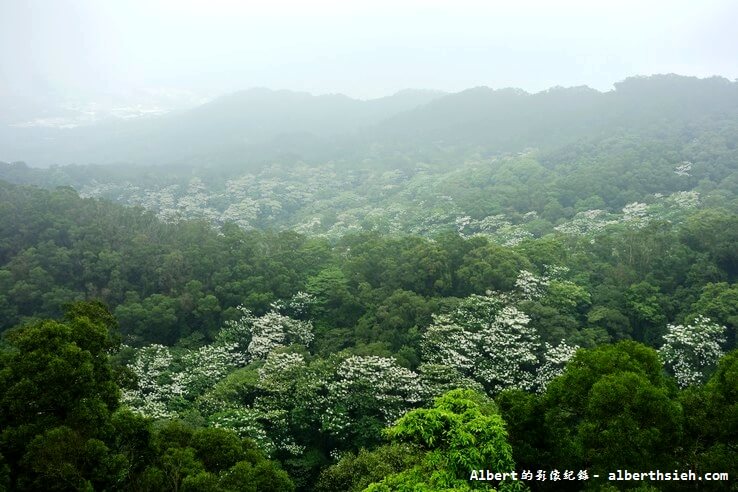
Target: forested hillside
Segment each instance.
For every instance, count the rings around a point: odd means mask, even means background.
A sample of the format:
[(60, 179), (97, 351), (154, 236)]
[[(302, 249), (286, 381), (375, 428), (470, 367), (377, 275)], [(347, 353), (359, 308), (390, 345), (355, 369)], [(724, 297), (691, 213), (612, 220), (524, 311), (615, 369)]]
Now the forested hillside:
[[(385, 117), (399, 99), (367, 111), (366, 119), (386, 118), (358, 135), (336, 139), (330, 160), (296, 154), (271, 158), (266, 168), (245, 152), (240, 161), (149, 167), (62, 166), (42, 169), (15, 162), (0, 167), (0, 490), (397, 491), (527, 490), (735, 490), (738, 473), (738, 105), (735, 82), (668, 77), (626, 80), (611, 94), (582, 89), (555, 89), (539, 94), (475, 89), (457, 94), (403, 94), (413, 109)], [(729, 473), (723, 482), (616, 482), (605, 477), (619, 469)], [(478, 480), (480, 472), (532, 472), (528, 480)]]
[[(682, 208), (704, 204), (736, 210), (738, 148), (734, 139), (738, 129), (738, 84), (722, 79), (695, 79), (673, 76), (626, 79), (614, 92), (603, 93), (581, 89), (557, 89), (532, 95), (514, 91), (473, 90), (445, 96), (386, 121), (387, 130), (374, 135), (368, 130), (360, 135), (372, 144), (366, 146), (352, 137), (335, 147), (328, 156), (313, 158), (284, 142), (275, 144), (276, 154), (267, 159), (257, 152), (238, 151), (223, 161), (208, 154), (185, 165), (151, 166), (64, 166), (43, 170), (20, 164), (0, 164), (0, 180), (46, 187), (72, 186), (84, 197), (100, 197), (153, 210), (164, 223), (193, 218), (221, 225), (231, 221), (246, 229), (290, 230), (334, 240), (358, 230), (429, 235), (452, 229), (466, 236), (483, 233), (504, 244), (561, 230), (583, 229), (629, 218), (629, 210), (670, 220)], [(414, 129), (416, 135), (403, 134), (401, 129)], [(479, 141), (467, 139), (477, 131)]]

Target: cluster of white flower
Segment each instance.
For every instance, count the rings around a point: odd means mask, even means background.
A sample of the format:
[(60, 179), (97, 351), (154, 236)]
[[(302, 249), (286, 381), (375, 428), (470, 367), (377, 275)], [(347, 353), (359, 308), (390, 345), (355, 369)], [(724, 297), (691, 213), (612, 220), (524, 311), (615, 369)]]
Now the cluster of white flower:
[(178, 209), (175, 196), (179, 189), (179, 185), (170, 185), (156, 192), (152, 191), (147, 192), (146, 197), (146, 203), (141, 205), (148, 209), (156, 211), (157, 217), (164, 222), (170, 223), (177, 222), (181, 215)]
[[(530, 211), (514, 218), (498, 213), (474, 220), (458, 198), (448, 192), (462, 182), (468, 182), (470, 173), (483, 172), (489, 161), (468, 159), (464, 168), (446, 171), (421, 163), (414, 169), (379, 171), (343, 169), (336, 173), (337, 165), (331, 162), (312, 167), (300, 163), (288, 168), (277, 163), (256, 173), (237, 176), (220, 183), (193, 178), (183, 186), (135, 186), (131, 183), (115, 184), (93, 182), (82, 189), (83, 196), (102, 196), (151, 210), (168, 223), (192, 218), (208, 220), (216, 227), (232, 222), (245, 229), (272, 227), (335, 239), (359, 230), (373, 230), (391, 234), (402, 232), (431, 236), (454, 226), (462, 237), (482, 236), (502, 245), (514, 246), (531, 237), (541, 228), (530, 224), (538, 218), (537, 211)], [(641, 227), (654, 217), (671, 220), (670, 213), (679, 214), (674, 210), (665, 209), (696, 206), (695, 200), (676, 193), (668, 204), (656, 196), (656, 202), (627, 204), (622, 213), (593, 210), (581, 212), (571, 219), (558, 224), (555, 229), (563, 233), (580, 235), (598, 231), (612, 224), (625, 223), (630, 227)], [(690, 161), (675, 163), (674, 173), (679, 176), (690, 176), (693, 165)], [(508, 156), (503, 159), (507, 165), (518, 157)]]
[(275, 348), (293, 343), (309, 345), (313, 338), (312, 322), (298, 320), (282, 315), (275, 311), (271, 311), (262, 316), (249, 319), (251, 330), (251, 340), (246, 351), (254, 358), (263, 359)]
[(519, 296), (523, 300), (534, 300), (542, 297), (545, 292), (546, 287), (548, 287), (550, 280), (548, 276), (539, 277), (526, 270), (521, 270), (519, 273), (515, 283), (515, 289)]
[(503, 227), (508, 227), (512, 225), (503, 214), (498, 214), (485, 217), (479, 220), (475, 220), (467, 216), (457, 218), (456, 223), (458, 231), (461, 235), (467, 235), (479, 233), (487, 234), (491, 234)]
[[(222, 343), (236, 343), (239, 350), (245, 350), (253, 359), (264, 359), (273, 349), (295, 343), (308, 346), (313, 341), (312, 325), (311, 321), (303, 321), (280, 314), (279, 309), (284, 309), (284, 303), (277, 303), (272, 306), (272, 310), (260, 317), (255, 316), (247, 309), (242, 306), (237, 306), (243, 315), (237, 320), (228, 322), (218, 335), (217, 340)], [(312, 302), (310, 297), (303, 294), (298, 298), (294, 298), (288, 305), (299, 311), (306, 308), (308, 302)]]
[(139, 349), (129, 367), (137, 378), (137, 387), (123, 392), (122, 399), (134, 412), (154, 418), (168, 418), (174, 415), (169, 409), (169, 404), (173, 399), (184, 396), (186, 392), (186, 384), (183, 380), (182, 373), (171, 370), (174, 358), (169, 348), (162, 345), (155, 344)]
[(492, 393), (496, 393), (506, 388), (513, 387), (524, 389), (532, 389), (534, 382), (535, 367), (538, 361), (536, 354), (538, 342), (537, 332), (529, 324), (529, 317), (513, 306), (505, 306), (485, 329), (479, 332), (482, 345), (481, 357), (475, 371), (476, 375), (486, 382)]
[(320, 217), (312, 217), (304, 222), (296, 224), (292, 229), (296, 232), (302, 234), (310, 234), (314, 233), (319, 230), (322, 224)]
[(249, 195), (249, 186), (256, 181), (256, 177), (250, 174), (246, 174), (226, 181), (225, 184), (226, 196), (235, 200), (241, 199)]
[(534, 237), (532, 233), (526, 230), (521, 225), (508, 225), (510, 226), (501, 227), (493, 238), (504, 246), (510, 247), (518, 245), (523, 241)]
[(540, 394), (544, 392), (549, 382), (562, 373), (569, 360), (574, 356), (579, 347), (575, 345), (573, 346), (567, 344), (565, 340), (562, 340), (556, 347), (552, 347), (547, 341), (545, 345), (543, 361), (537, 372), (535, 386)]
[(226, 209), (218, 216), (218, 223), (233, 222), (243, 229), (252, 229), (254, 224), (258, 217), (260, 212), (260, 206), (257, 201), (249, 197), (243, 197), (239, 202), (230, 203)]
[[(161, 345), (152, 345), (139, 349), (129, 367), (138, 378), (137, 389), (125, 391), (123, 397), (125, 403), (139, 413), (156, 418), (164, 418), (174, 416), (177, 398), (193, 399), (224, 378), (235, 369), (244, 366), (253, 359), (264, 359), (273, 349), (292, 343), (308, 345), (313, 339), (311, 323), (294, 319), (280, 314), (274, 310), (261, 317), (253, 316), (246, 308), (238, 307), (244, 315), (238, 321), (227, 323), (218, 335), (215, 342), (195, 350), (178, 350), (175, 356), (172, 350)], [(311, 296), (301, 292), (286, 304), (299, 313), (312, 301)], [(294, 354), (276, 354), (266, 367), (270, 367), (280, 361), (301, 362), (301, 356)]]
[(461, 216), (463, 217), (458, 217), (455, 219), (455, 223), (459, 234), (463, 234), (464, 230), (472, 224), (473, 219), (469, 216)]
[(590, 210), (577, 213), (573, 218), (554, 227), (555, 230), (566, 234), (585, 235), (598, 232), (612, 225), (624, 224), (630, 227), (641, 228), (653, 219), (658, 219), (672, 221), (678, 221), (683, 220), (685, 216), (684, 211), (698, 207), (700, 203), (700, 197), (699, 192), (692, 190), (690, 191), (680, 191), (667, 195), (656, 193), (652, 195), (654, 199), (650, 205), (645, 203), (635, 202), (627, 204), (622, 210), (622, 215), (611, 214), (603, 210)]
[(154, 418), (166, 418), (174, 416), (173, 404), (179, 399), (193, 397), (215, 384), (236, 368), (243, 366), (247, 362), (245, 354), (237, 351), (235, 344), (216, 344), (203, 346), (196, 350), (182, 350), (175, 356), (169, 348), (156, 344), (139, 349), (129, 367), (136, 376), (138, 381), (136, 389), (123, 391), (123, 400), (131, 409), (141, 414)]
[(674, 173), (680, 176), (690, 176), (692, 175), (688, 172), (692, 170), (692, 163), (688, 161), (685, 161), (680, 164), (674, 169)]
[(408, 369), (399, 366), (394, 359), (375, 356), (351, 356), (342, 361), (339, 365), (334, 376), (325, 384), (328, 392), (326, 411), (323, 417), (323, 426), (333, 433), (339, 434), (353, 423), (353, 416), (361, 413), (363, 409), (372, 408), (381, 415), (385, 424), (389, 425), (420, 401), (423, 393), (418, 375)]
[(226, 376), (236, 368), (246, 365), (248, 358), (245, 353), (239, 351), (236, 343), (228, 344), (213, 344), (203, 346), (196, 350), (188, 351), (181, 356), (180, 363), (182, 370), (182, 380), (189, 393), (198, 393), (203, 389), (211, 387)]
[(198, 400), (199, 407), (209, 418), (212, 424), (232, 429), (243, 436), (247, 436), (255, 440), (265, 452), (269, 453), (278, 450), (297, 455), (305, 450), (295, 442), (290, 432), (290, 409), (297, 404), (305, 404), (301, 400), (304, 396), (297, 390), (306, 375), (306, 365), (304, 359), (300, 354), (283, 352), (272, 352), (267, 357), (263, 364), (258, 370), (258, 380), (254, 382), (253, 401), (246, 406), (242, 402), (214, 397), (207, 393)]
[(490, 215), (479, 220), (473, 221), (468, 225), (475, 228), (481, 232), (494, 232), (501, 227), (503, 227), (511, 225), (510, 221), (506, 219), (505, 214), (499, 214), (495, 215)]
[(691, 325), (668, 325), (663, 345), (659, 350), (659, 354), (663, 362), (674, 374), (678, 384), (682, 387), (697, 384), (704, 381), (708, 370), (714, 366), (723, 355), (722, 345), (725, 341), (725, 327), (713, 322), (710, 318), (698, 316)]
[(284, 345), (286, 341), (286, 333), (282, 321), (282, 316), (272, 311), (262, 317), (256, 318), (252, 318), (250, 325), (251, 329), (251, 339), (247, 348), (249, 355), (255, 359), (263, 359), (274, 349)]
[(332, 449), (329, 453), (329, 455), (333, 461), (333, 462), (337, 463), (343, 457), (345, 453), (338, 449)]
[[(529, 325), (529, 317), (513, 305), (505, 303), (511, 299), (494, 294), (490, 296), (471, 296), (463, 301), (452, 314), (434, 316), (434, 323), (427, 329), (422, 342), (423, 356), (426, 363), (451, 367), (459, 371), (461, 376), (472, 379), (483, 386), (489, 392), (493, 394), (507, 388), (536, 389), (545, 384), (559, 373), (565, 361), (573, 354), (573, 350), (567, 350), (565, 343), (558, 347), (542, 346), (540, 339), (534, 328)], [(543, 295), (537, 278), (527, 272), (521, 276), (522, 296)]]
[(423, 338), (423, 344), (424, 360), (434, 364), (457, 368), (467, 374), (471, 374), (480, 356), (478, 346), (480, 342), (480, 336), (475, 332), (471, 332), (463, 327), (453, 323), (449, 317), (444, 315), (438, 315), (433, 318), (434, 322), (426, 331)]
[(552, 280), (563, 280), (563, 277), (568, 274), (570, 270), (568, 266), (556, 265), (544, 264), (543, 267), (545, 274), (545, 278)]
[(603, 210), (595, 209), (577, 213), (572, 220), (563, 223), (553, 228), (561, 233), (581, 235), (599, 231), (610, 225), (618, 223), (617, 217)]
[(298, 318), (305, 316), (309, 310), (316, 302), (316, 298), (311, 294), (301, 291), (299, 291), (287, 301), (276, 301), (271, 304), (271, 309), (287, 316)]
[(254, 317), (250, 310), (239, 304), (236, 309), (241, 313), (240, 319), (226, 321), (224, 325), (216, 336), (216, 342), (226, 344), (237, 344), (239, 351), (247, 352), (246, 351), (251, 338), (251, 321)]
[(645, 222), (648, 218), (649, 212), (647, 203), (633, 202), (628, 204), (622, 209), (623, 217), (623, 221), (628, 222), (634, 222), (638, 223)]
[(696, 208), (699, 204), (699, 192), (695, 191), (679, 191), (681, 192), (676, 192), (670, 195), (667, 200), (669, 202), (680, 208)]

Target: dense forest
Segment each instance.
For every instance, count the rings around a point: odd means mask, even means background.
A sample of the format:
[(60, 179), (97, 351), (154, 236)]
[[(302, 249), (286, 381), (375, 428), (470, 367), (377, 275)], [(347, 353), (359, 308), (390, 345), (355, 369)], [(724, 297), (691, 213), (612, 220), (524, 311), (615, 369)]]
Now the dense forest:
[[(228, 149), (216, 163), (190, 158), (158, 167), (71, 165), (35, 168), (19, 162), (0, 165), (0, 490), (364, 491), (561, 490), (738, 490), (738, 83), (665, 76), (628, 79), (609, 94), (585, 89), (554, 89), (537, 94), (477, 89), (450, 95), (423, 93), (349, 111), (350, 103), (284, 95), (283, 105), (297, 105), (308, 114), (361, 114), (347, 135), (317, 134), (331, 141), (329, 157), (286, 141), (289, 152), (275, 152), (281, 137), (270, 134), (269, 152)], [(614, 481), (606, 478), (618, 470), (729, 474), (730, 482)], [(180, 125), (197, 134), (197, 118), (232, 109), (233, 99), (183, 115)], [(487, 473), (531, 472), (531, 478), (486, 480)]]

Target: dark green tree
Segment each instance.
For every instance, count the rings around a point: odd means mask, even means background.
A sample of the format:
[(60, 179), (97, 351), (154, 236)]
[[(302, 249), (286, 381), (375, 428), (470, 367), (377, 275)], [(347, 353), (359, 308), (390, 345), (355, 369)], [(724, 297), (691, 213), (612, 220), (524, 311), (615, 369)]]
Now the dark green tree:
[(573, 469), (589, 469), (604, 473), (609, 469), (624, 468), (636, 469), (646, 463), (654, 467), (666, 468), (674, 464), (673, 450), (678, 447), (684, 418), (682, 407), (674, 398), (676, 392), (674, 382), (667, 379), (655, 351), (635, 342), (624, 341), (614, 345), (605, 345), (591, 350), (580, 350), (567, 365), (563, 374), (550, 383), (543, 398), (544, 423), (547, 437), (545, 445), (552, 467), (567, 467)]
[(60, 490), (119, 486), (125, 478), (128, 464), (125, 454), (114, 449), (116, 430), (112, 416), (118, 405), (119, 394), (108, 360), (108, 352), (115, 349), (117, 343), (112, 335), (115, 321), (100, 303), (78, 303), (69, 307), (64, 322), (47, 320), (17, 328), (6, 335), (11, 348), (0, 353), (0, 449), (10, 467), (12, 488), (22, 490), (54, 487)]

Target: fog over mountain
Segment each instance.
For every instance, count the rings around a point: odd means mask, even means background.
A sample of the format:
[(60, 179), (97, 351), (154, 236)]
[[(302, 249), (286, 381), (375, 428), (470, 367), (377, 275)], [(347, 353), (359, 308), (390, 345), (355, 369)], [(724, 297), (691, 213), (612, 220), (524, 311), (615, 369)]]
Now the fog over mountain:
[(586, 87), (556, 87), (537, 93), (529, 93), (521, 89), (497, 89), (479, 87), (448, 94), (437, 91), (405, 90), (388, 97), (363, 101), (338, 94), (316, 96), (287, 90), (252, 89), (229, 94), (190, 109), (125, 119), (117, 118), (68, 127), (22, 125), (6, 126), (0, 130), (0, 157), (6, 161), (24, 161), (36, 166), (79, 164), (113, 164), (164, 165), (169, 164), (249, 166), (287, 155), (296, 161), (357, 157), (370, 152), (429, 148), (451, 146), (470, 149), (477, 147), (489, 153), (511, 152), (572, 142), (582, 138), (653, 128), (669, 118), (671, 125), (689, 126), (690, 122), (738, 115), (738, 83), (719, 77), (703, 79), (673, 75), (632, 77), (615, 84), (615, 90), (602, 92)]
[(635, 74), (676, 73), (701, 77), (720, 75), (733, 79), (738, 77), (735, 58), (738, 35), (734, 27), (738, 6), (729, 0), (639, 2), (632, 0), (609, 4), (571, 0), (552, 3), (539, 0), (508, 2), (419, 0), (358, 2), (276, 0), (268, 3), (182, 0), (133, 0), (125, 2), (99, 2), (92, 0), (27, 1), (0, 1), (0, 124), (71, 125), (115, 117), (140, 115), (191, 108), (218, 97), (252, 87), (293, 90), (313, 94), (343, 94), (361, 100), (382, 98), (410, 86), (456, 93), (475, 86), (516, 87), (535, 93), (556, 85), (569, 86), (587, 85), (601, 91), (609, 91), (613, 83)]

